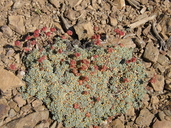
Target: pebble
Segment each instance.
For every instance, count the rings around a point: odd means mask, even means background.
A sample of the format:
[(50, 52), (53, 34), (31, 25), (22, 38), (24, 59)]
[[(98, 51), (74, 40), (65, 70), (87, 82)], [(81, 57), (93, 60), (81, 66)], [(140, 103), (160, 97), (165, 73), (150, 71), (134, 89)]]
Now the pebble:
[(149, 42), (146, 46), (144, 53), (143, 58), (151, 62), (155, 63), (158, 59), (159, 52), (157, 48), (155, 47), (154, 46), (152, 42)]
[(43, 111), (39, 112), (35, 112), (28, 115), (22, 118), (21, 118), (11, 121), (5, 125), (1, 127), (4, 128), (25, 128), (23, 127), (27, 128), (25, 127), (29, 128), (33, 128), (38, 122), (44, 121), (42, 120), (47, 120), (49, 116), (49, 112), (47, 111)]
[(9, 37), (13, 35), (13, 33), (10, 27), (6, 25), (5, 25), (1, 27), (1, 29), (4, 35), (8, 36)]
[(74, 27), (75, 31), (78, 36), (79, 40), (86, 39), (87, 38), (91, 38), (94, 34), (93, 27), (91, 23), (92, 22), (87, 22), (83, 23), (80, 23), (75, 26)]
[(25, 33), (25, 29), (23, 17), (20, 15), (16, 15), (14, 16), (10, 16), (8, 17), (9, 21), (9, 27), (13, 30), (20, 34), (21, 35), (23, 35)]
[(171, 126), (171, 121), (167, 121), (165, 120), (161, 121), (157, 120), (153, 125), (152, 128), (170, 128)]
[(115, 26), (118, 24), (117, 19), (115, 18), (109, 17), (110, 25)]
[(152, 120), (154, 117), (154, 115), (147, 109), (142, 109), (140, 112), (140, 113), (137, 119), (136, 120), (136, 124), (145, 126), (149, 126), (152, 121)]
[(115, 120), (111, 122), (110, 126), (114, 128), (124, 128), (124, 125), (122, 121), (118, 119), (115, 119)]
[(57, 8), (61, 7), (60, 6), (59, 1), (57, 0), (49, 0), (49, 2)]
[(9, 109), (10, 109), (8, 105), (7, 100), (3, 98), (4, 99), (0, 99), (0, 119), (1, 119), (5, 118), (8, 114)]
[(161, 64), (163, 66), (167, 66), (169, 61), (169, 60), (165, 55), (159, 54), (157, 62)]
[(160, 121), (163, 121), (165, 117), (165, 115), (163, 111), (160, 111), (158, 114)]
[(3, 92), (4, 92), (8, 90), (9, 89), (10, 89), (22, 86), (23, 85), (25, 84), (16, 76), (11, 72), (6, 70), (2, 68), (0, 68), (0, 77), (1, 75), (0, 80), (0, 84), (1, 82), (0, 87)]
[(155, 82), (151, 82), (151, 84), (155, 91), (163, 92), (164, 84), (165, 84), (164, 81), (164, 76), (162, 75), (156, 75), (155, 79), (157, 80)]
[(13, 100), (17, 103), (18, 107), (21, 107), (26, 104), (26, 101), (22, 98), (23, 97), (19, 94), (15, 96)]

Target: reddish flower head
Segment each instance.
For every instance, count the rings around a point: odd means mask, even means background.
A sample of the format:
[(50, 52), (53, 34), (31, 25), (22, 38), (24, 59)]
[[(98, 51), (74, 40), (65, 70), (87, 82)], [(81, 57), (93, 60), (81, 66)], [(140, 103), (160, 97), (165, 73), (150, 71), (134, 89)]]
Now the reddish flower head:
[(63, 52), (61, 48), (60, 50), (59, 48), (58, 53), (62, 53)]
[(36, 45), (36, 41), (34, 39), (32, 42), (31, 40), (31, 45)]
[(52, 32), (55, 32), (56, 30), (56, 28), (50, 28), (51, 33)]
[(78, 57), (82, 54), (79, 53), (74, 53), (75, 57)]
[(46, 56), (43, 56), (39, 58), (38, 61), (39, 63), (43, 63), (41, 62), (46, 59)]
[(31, 36), (27, 36), (26, 39), (26, 40), (30, 40), (31, 38)]
[(44, 27), (40, 30), (44, 32), (47, 30), (47, 27)]
[(19, 41), (15, 41), (14, 44), (16, 46), (21, 46), (21, 42)]
[(11, 64), (9, 67), (10, 70), (16, 70), (17, 69), (15, 64)]
[(66, 33), (70, 36), (74, 33), (70, 30), (69, 29)]
[(109, 48), (107, 49), (108, 53), (112, 53), (113, 49), (111, 48)]
[(92, 116), (91, 115), (88, 111), (85, 116), (88, 117)]
[(79, 109), (80, 107), (78, 103), (74, 103), (76, 104), (73, 104), (73, 108), (75, 109)]
[(45, 33), (47, 37), (48, 35), (48, 38), (51, 34), (51, 32), (46, 32), (47, 33)]

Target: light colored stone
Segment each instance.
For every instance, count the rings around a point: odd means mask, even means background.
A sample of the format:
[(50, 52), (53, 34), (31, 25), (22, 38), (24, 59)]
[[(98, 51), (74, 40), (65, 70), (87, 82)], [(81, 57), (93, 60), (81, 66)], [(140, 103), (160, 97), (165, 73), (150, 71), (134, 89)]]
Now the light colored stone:
[(10, 109), (9, 113), (9, 117), (13, 117), (17, 114), (16, 113), (14, 109)]
[(49, 2), (57, 8), (59, 8), (60, 7), (59, 0), (49, 0)]
[(45, 120), (47, 120), (49, 116), (49, 112), (47, 111), (42, 111), (40, 112), (35, 112), (28, 115), (22, 118), (17, 119), (10, 122), (2, 126), (2, 128), (23, 128), (25, 127), (32, 128), (39, 122)]
[(144, 4), (148, 3), (148, 0), (140, 0), (141, 5), (142, 4)]
[(50, 127), (51, 128), (56, 128), (57, 126), (57, 121), (54, 121)]
[(159, 54), (157, 62), (164, 66), (167, 66), (169, 61), (169, 60), (165, 55)]
[(153, 125), (152, 128), (170, 128), (171, 126), (171, 121), (167, 121), (165, 120), (161, 121), (157, 120)]
[(74, 7), (78, 5), (83, 1), (81, 0), (70, 0), (68, 1), (71, 7)]
[(164, 83), (165, 85), (164, 80), (164, 76), (162, 75), (158, 75), (154, 76), (155, 78), (153, 79), (157, 80), (155, 82), (151, 82), (151, 84), (155, 91), (159, 91), (162, 92), (164, 87)]
[(124, 128), (124, 125), (122, 121), (118, 119), (115, 119), (115, 120), (111, 122), (110, 126), (114, 128)]
[(165, 71), (165, 73), (164, 73), (166, 78), (171, 78), (171, 66), (169, 69), (168, 67)]
[(130, 116), (134, 116), (135, 114), (134, 107), (132, 105), (127, 111), (127, 113), (126, 114)]
[(26, 101), (22, 98), (23, 97), (19, 94), (15, 96), (13, 100), (16, 102), (19, 107), (21, 107), (26, 104)]
[(32, 105), (34, 108), (39, 106), (43, 104), (43, 102), (37, 99), (36, 100), (32, 102)]
[(160, 119), (160, 121), (163, 121), (165, 117), (165, 115), (163, 111), (160, 111), (158, 114), (158, 115)]
[(78, 36), (79, 40), (86, 39), (87, 38), (91, 38), (94, 34), (93, 27), (91, 23), (92, 22), (86, 22), (82, 23), (79, 23), (75, 26), (74, 27), (75, 31)]
[(140, 113), (137, 119), (136, 120), (136, 124), (145, 126), (149, 126), (152, 121), (152, 120), (154, 117), (154, 115), (147, 109), (142, 109), (140, 112)]
[(145, 51), (143, 56), (144, 58), (145, 59), (151, 62), (155, 63), (157, 61), (159, 53), (158, 49), (155, 47), (154, 46), (152, 42), (149, 42), (146, 46)]
[(11, 28), (6, 25), (5, 25), (1, 27), (1, 29), (4, 35), (8, 36), (9, 37), (13, 35), (13, 33), (11, 29), (9, 29)]
[(120, 40), (119, 44), (120, 43), (124, 45), (124, 47), (129, 48), (135, 48), (136, 46), (134, 42), (133, 43), (132, 38), (127, 38)]
[(6, 99), (2, 98), (4, 99), (0, 99), (0, 119), (2, 119), (8, 115), (8, 112), (10, 108), (7, 103)]
[(116, 24), (118, 23), (116, 18), (109, 17), (110, 25), (114, 26), (118, 25)]
[(17, 77), (11, 72), (6, 70), (2, 68), (0, 68), (0, 74), (1, 78), (0, 76), (0, 81), (1, 85), (0, 83), (0, 89), (4, 92), (9, 89), (10, 89), (22, 86), (25, 84)]
[(10, 16), (8, 17), (9, 21), (9, 27), (13, 30), (22, 35), (25, 34), (25, 28), (23, 18), (21, 15), (16, 15), (14, 16)]
[(115, 0), (114, 3), (117, 7), (119, 9), (123, 9), (125, 6), (125, 0)]

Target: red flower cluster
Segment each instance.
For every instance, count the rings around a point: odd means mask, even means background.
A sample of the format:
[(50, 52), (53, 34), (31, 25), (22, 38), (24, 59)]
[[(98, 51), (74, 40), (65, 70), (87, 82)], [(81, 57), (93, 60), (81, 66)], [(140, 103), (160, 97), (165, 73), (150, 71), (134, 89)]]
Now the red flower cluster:
[(58, 53), (62, 53), (63, 52), (61, 48), (60, 50), (59, 48)]
[(117, 28), (113, 30), (115, 31), (113, 32), (117, 32), (116, 33), (120, 35), (118, 36), (124, 36), (126, 34), (124, 32)]
[(20, 47), (21, 46), (21, 42), (19, 41), (15, 41), (14, 44), (15, 46), (19, 46)]
[(56, 28), (50, 28), (51, 33), (52, 32), (55, 32), (56, 30)]
[(101, 44), (100, 39), (100, 35), (99, 34), (97, 35), (92, 36), (92, 39), (96, 40), (94, 42), (95, 45), (100, 45)]
[(123, 82), (126, 83), (130, 82), (129, 81), (128, 78), (123, 78)]
[(136, 62), (136, 58), (134, 57), (130, 58), (132, 59), (126, 61), (127, 64), (132, 62)]
[(17, 69), (15, 64), (11, 64), (9, 67), (10, 70), (16, 70)]
[(74, 53), (75, 57), (78, 57), (82, 54), (79, 53)]
[(108, 53), (112, 53), (113, 51), (113, 49), (111, 48), (109, 48), (107, 49)]
[(77, 103), (73, 104), (73, 106), (74, 109), (79, 109), (80, 107), (81, 106)]
[(36, 29), (38, 30), (35, 30), (33, 35), (36, 39), (37, 36), (38, 38), (40, 34), (40, 30)]
[(43, 63), (41, 62), (46, 59), (46, 56), (43, 56), (39, 58), (38, 61), (39, 63)]
[(76, 66), (76, 61), (74, 60), (70, 60), (70, 68), (75, 68)]
[(108, 68), (104, 65), (103, 65), (100, 70), (101, 71), (106, 71)]
[(70, 30), (69, 29), (66, 33), (70, 36), (73, 35), (73, 32)]

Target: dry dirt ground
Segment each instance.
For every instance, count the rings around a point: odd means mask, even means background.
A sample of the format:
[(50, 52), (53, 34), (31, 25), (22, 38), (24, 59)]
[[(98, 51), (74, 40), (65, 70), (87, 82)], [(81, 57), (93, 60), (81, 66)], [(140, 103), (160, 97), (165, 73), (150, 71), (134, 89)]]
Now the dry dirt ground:
[[(15, 43), (16, 40), (22, 40), (36, 29), (40, 29), (45, 26), (49, 28), (53, 27), (57, 29), (57, 34), (61, 36), (67, 36), (66, 31), (69, 29), (74, 30), (76, 36), (69, 37), (72, 41), (75, 37), (80, 40), (86, 38), (90, 40), (94, 33), (104, 34), (106, 39), (104, 45), (117, 42), (118, 41), (128, 47), (134, 47), (134, 55), (142, 59), (147, 71), (149, 82), (146, 86), (147, 93), (143, 100), (143, 107), (137, 110), (132, 107), (126, 114), (118, 115), (100, 125), (99, 128), (171, 128), (171, 0), (89, 0), (0, 0), (0, 87), (1, 91), (0, 106), (0, 128), (61, 128), (63, 128), (62, 124), (52, 120), (49, 112), (40, 100), (33, 98), (27, 100), (23, 100), (17, 88), (23, 85), (22, 79), (25, 72), (24, 67), (20, 58), (22, 55), (16, 50)], [(117, 27), (126, 34), (119, 39), (114, 31)]]

